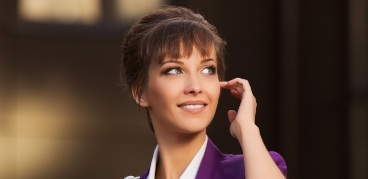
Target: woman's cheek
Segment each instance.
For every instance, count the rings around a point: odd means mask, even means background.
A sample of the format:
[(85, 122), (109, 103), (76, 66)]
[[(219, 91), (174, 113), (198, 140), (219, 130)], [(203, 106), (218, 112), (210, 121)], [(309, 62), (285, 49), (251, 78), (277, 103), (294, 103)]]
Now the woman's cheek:
[(218, 78), (215, 78), (211, 80), (208, 80), (209, 83), (204, 86), (207, 86), (208, 90), (215, 98), (219, 98), (221, 88), (220, 85)]

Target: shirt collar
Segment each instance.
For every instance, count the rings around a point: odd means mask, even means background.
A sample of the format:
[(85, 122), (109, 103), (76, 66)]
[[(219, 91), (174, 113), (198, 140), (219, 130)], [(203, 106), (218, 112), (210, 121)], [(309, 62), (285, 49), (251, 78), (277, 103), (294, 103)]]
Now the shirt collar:
[[(182, 174), (180, 178), (183, 179), (193, 179), (195, 178), (199, 168), (206, 149), (206, 145), (208, 141), (208, 137), (206, 136), (205, 140), (201, 147), (189, 164), (186, 168)], [(157, 145), (154, 151), (153, 156), (150, 167), (149, 173), (147, 179), (155, 179), (155, 175), (158, 153), (158, 148), (159, 146)]]

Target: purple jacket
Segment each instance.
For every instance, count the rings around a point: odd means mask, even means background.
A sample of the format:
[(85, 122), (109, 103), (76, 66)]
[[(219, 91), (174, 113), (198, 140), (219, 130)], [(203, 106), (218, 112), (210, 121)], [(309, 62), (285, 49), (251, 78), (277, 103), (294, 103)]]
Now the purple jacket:
[[(245, 173), (243, 155), (223, 154), (214, 144), (209, 138), (208, 140), (207, 147), (195, 179), (244, 179)], [(270, 154), (272, 158), (286, 178), (287, 175), (287, 169), (286, 164), (284, 160), (280, 154), (271, 151)], [(140, 179), (146, 179), (148, 175), (149, 169), (142, 175), (141, 175)]]

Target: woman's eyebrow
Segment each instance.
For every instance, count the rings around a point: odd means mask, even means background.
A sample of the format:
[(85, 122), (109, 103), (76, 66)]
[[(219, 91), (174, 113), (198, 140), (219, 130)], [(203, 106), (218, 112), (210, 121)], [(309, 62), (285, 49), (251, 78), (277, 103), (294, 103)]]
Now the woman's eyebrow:
[(167, 63), (174, 63), (179, 64), (183, 64), (185, 63), (179, 60), (170, 60), (162, 62), (162, 66), (163, 65)]
[(212, 58), (205, 58), (201, 60), (201, 63), (205, 63), (210, 61), (214, 61), (216, 64), (216, 60), (215, 60)]

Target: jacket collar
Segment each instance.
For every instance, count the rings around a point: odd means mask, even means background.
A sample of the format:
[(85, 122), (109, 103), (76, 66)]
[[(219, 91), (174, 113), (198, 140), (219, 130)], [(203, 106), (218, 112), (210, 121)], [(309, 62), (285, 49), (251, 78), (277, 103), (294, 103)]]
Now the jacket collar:
[(214, 178), (214, 176), (213, 175), (217, 172), (215, 172), (220, 160), (223, 156), (222, 152), (220, 151), (210, 139), (208, 139), (206, 150), (204, 155), (200, 166), (196, 176), (197, 179), (210, 178)]
[[(213, 178), (212, 175), (213, 175), (217, 172), (215, 172), (217, 166), (223, 155), (221, 152), (209, 138), (208, 139), (206, 148), (205, 153), (202, 160), (196, 176), (197, 179), (209, 178)], [(149, 168), (147, 171), (143, 173), (140, 177), (140, 179), (146, 179), (148, 175), (149, 171)]]

